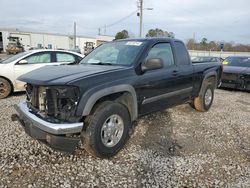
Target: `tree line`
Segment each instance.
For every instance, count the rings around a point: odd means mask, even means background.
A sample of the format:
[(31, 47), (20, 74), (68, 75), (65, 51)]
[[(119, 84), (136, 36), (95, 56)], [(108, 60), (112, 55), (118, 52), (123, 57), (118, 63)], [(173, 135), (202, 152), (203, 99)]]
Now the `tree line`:
[[(158, 28), (154, 29), (150, 29), (145, 36), (146, 37), (167, 37), (174, 38), (175, 36), (176, 35), (172, 32), (168, 32)], [(129, 36), (129, 32), (127, 30), (123, 30), (119, 32), (115, 35), (115, 39), (122, 39), (129, 38), (132, 36)]]
[[(210, 41), (209, 42), (207, 38), (203, 38), (200, 42), (197, 42), (197, 41), (193, 39), (189, 39), (186, 44), (187, 48), (190, 50), (194, 50), (213, 51), (219, 51), (221, 50), (231, 52), (250, 52), (250, 45), (240, 44), (236, 44), (233, 42), (226, 42)], [(157, 28), (153, 29), (150, 29), (145, 36), (146, 37), (167, 37), (174, 38), (175, 36), (176, 35), (172, 32), (165, 31), (161, 29)], [(116, 34), (115, 39), (123, 39), (132, 37), (127, 30), (122, 30)]]
[(233, 42), (226, 42), (210, 41), (208, 42), (207, 38), (204, 38), (200, 41), (202, 42), (198, 42), (193, 39), (189, 39), (186, 44), (188, 49), (191, 50), (196, 50), (213, 51), (219, 51), (221, 50), (229, 52), (250, 52), (250, 45), (240, 44), (236, 44)]

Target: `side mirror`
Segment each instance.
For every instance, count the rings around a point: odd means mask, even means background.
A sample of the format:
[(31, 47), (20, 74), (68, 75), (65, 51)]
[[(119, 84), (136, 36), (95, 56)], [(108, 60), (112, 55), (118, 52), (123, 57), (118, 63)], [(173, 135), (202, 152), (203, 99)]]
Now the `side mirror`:
[(151, 58), (153, 59), (149, 59), (144, 62), (143, 64), (142, 62), (141, 68), (142, 72), (146, 72), (146, 71), (159, 69), (163, 68), (163, 63), (162, 59), (158, 58)]
[(17, 63), (20, 64), (28, 64), (28, 61), (23, 59), (24, 60), (21, 60)]

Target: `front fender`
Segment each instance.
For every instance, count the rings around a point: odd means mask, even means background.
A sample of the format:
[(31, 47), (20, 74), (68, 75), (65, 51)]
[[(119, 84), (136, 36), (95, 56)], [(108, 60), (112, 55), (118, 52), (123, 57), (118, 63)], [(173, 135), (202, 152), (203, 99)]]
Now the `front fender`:
[(218, 77), (217, 79), (218, 76), (216, 71), (210, 71), (212, 72), (208, 72), (208, 73), (204, 75), (202, 83), (203, 86), (203, 84), (207, 78), (214, 76), (215, 78), (216, 83), (215, 81), (216, 84), (217, 82)]
[(101, 86), (93, 88), (86, 92), (84, 94), (81, 98), (79, 104), (78, 103), (78, 108), (76, 114), (78, 116), (85, 116), (89, 115), (96, 102), (103, 97), (113, 94), (121, 92), (128, 92), (131, 94), (133, 101), (132, 105), (133, 104), (131, 117), (132, 121), (138, 118), (138, 109), (137, 96), (135, 90), (131, 85), (125, 84), (120, 84), (122, 85), (117, 85), (106, 87), (108, 86)]

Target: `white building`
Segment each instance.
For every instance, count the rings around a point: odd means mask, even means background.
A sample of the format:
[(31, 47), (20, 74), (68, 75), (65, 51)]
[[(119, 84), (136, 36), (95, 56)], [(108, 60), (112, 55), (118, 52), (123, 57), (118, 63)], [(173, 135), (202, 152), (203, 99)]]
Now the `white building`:
[[(25, 50), (26, 51), (33, 47), (34, 48), (39, 48), (60, 49), (70, 49), (74, 48), (74, 38), (72, 35), (56, 34), (49, 33), (35, 32), (23, 31), (16, 29), (1, 29), (0, 27), (0, 47), (5, 53), (5, 50), (9, 42), (9, 37), (18, 37), (23, 46)], [(104, 42), (111, 41), (115, 38), (111, 36), (101, 36), (93, 37), (76, 35), (76, 44), (80, 49), (83, 54), (84, 52), (84, 47), (86, 42), (92, 42), (94, 46), (95, 47)]]

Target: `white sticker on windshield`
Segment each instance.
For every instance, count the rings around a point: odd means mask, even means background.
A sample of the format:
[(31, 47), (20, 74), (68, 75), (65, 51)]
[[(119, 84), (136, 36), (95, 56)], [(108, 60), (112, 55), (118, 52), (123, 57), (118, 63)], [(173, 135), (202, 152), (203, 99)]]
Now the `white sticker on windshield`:
[(134, 41), (130, 41), (125, 44), (127, 45), (135, 46), (139, 46), (143, 43), (142, 42)]

